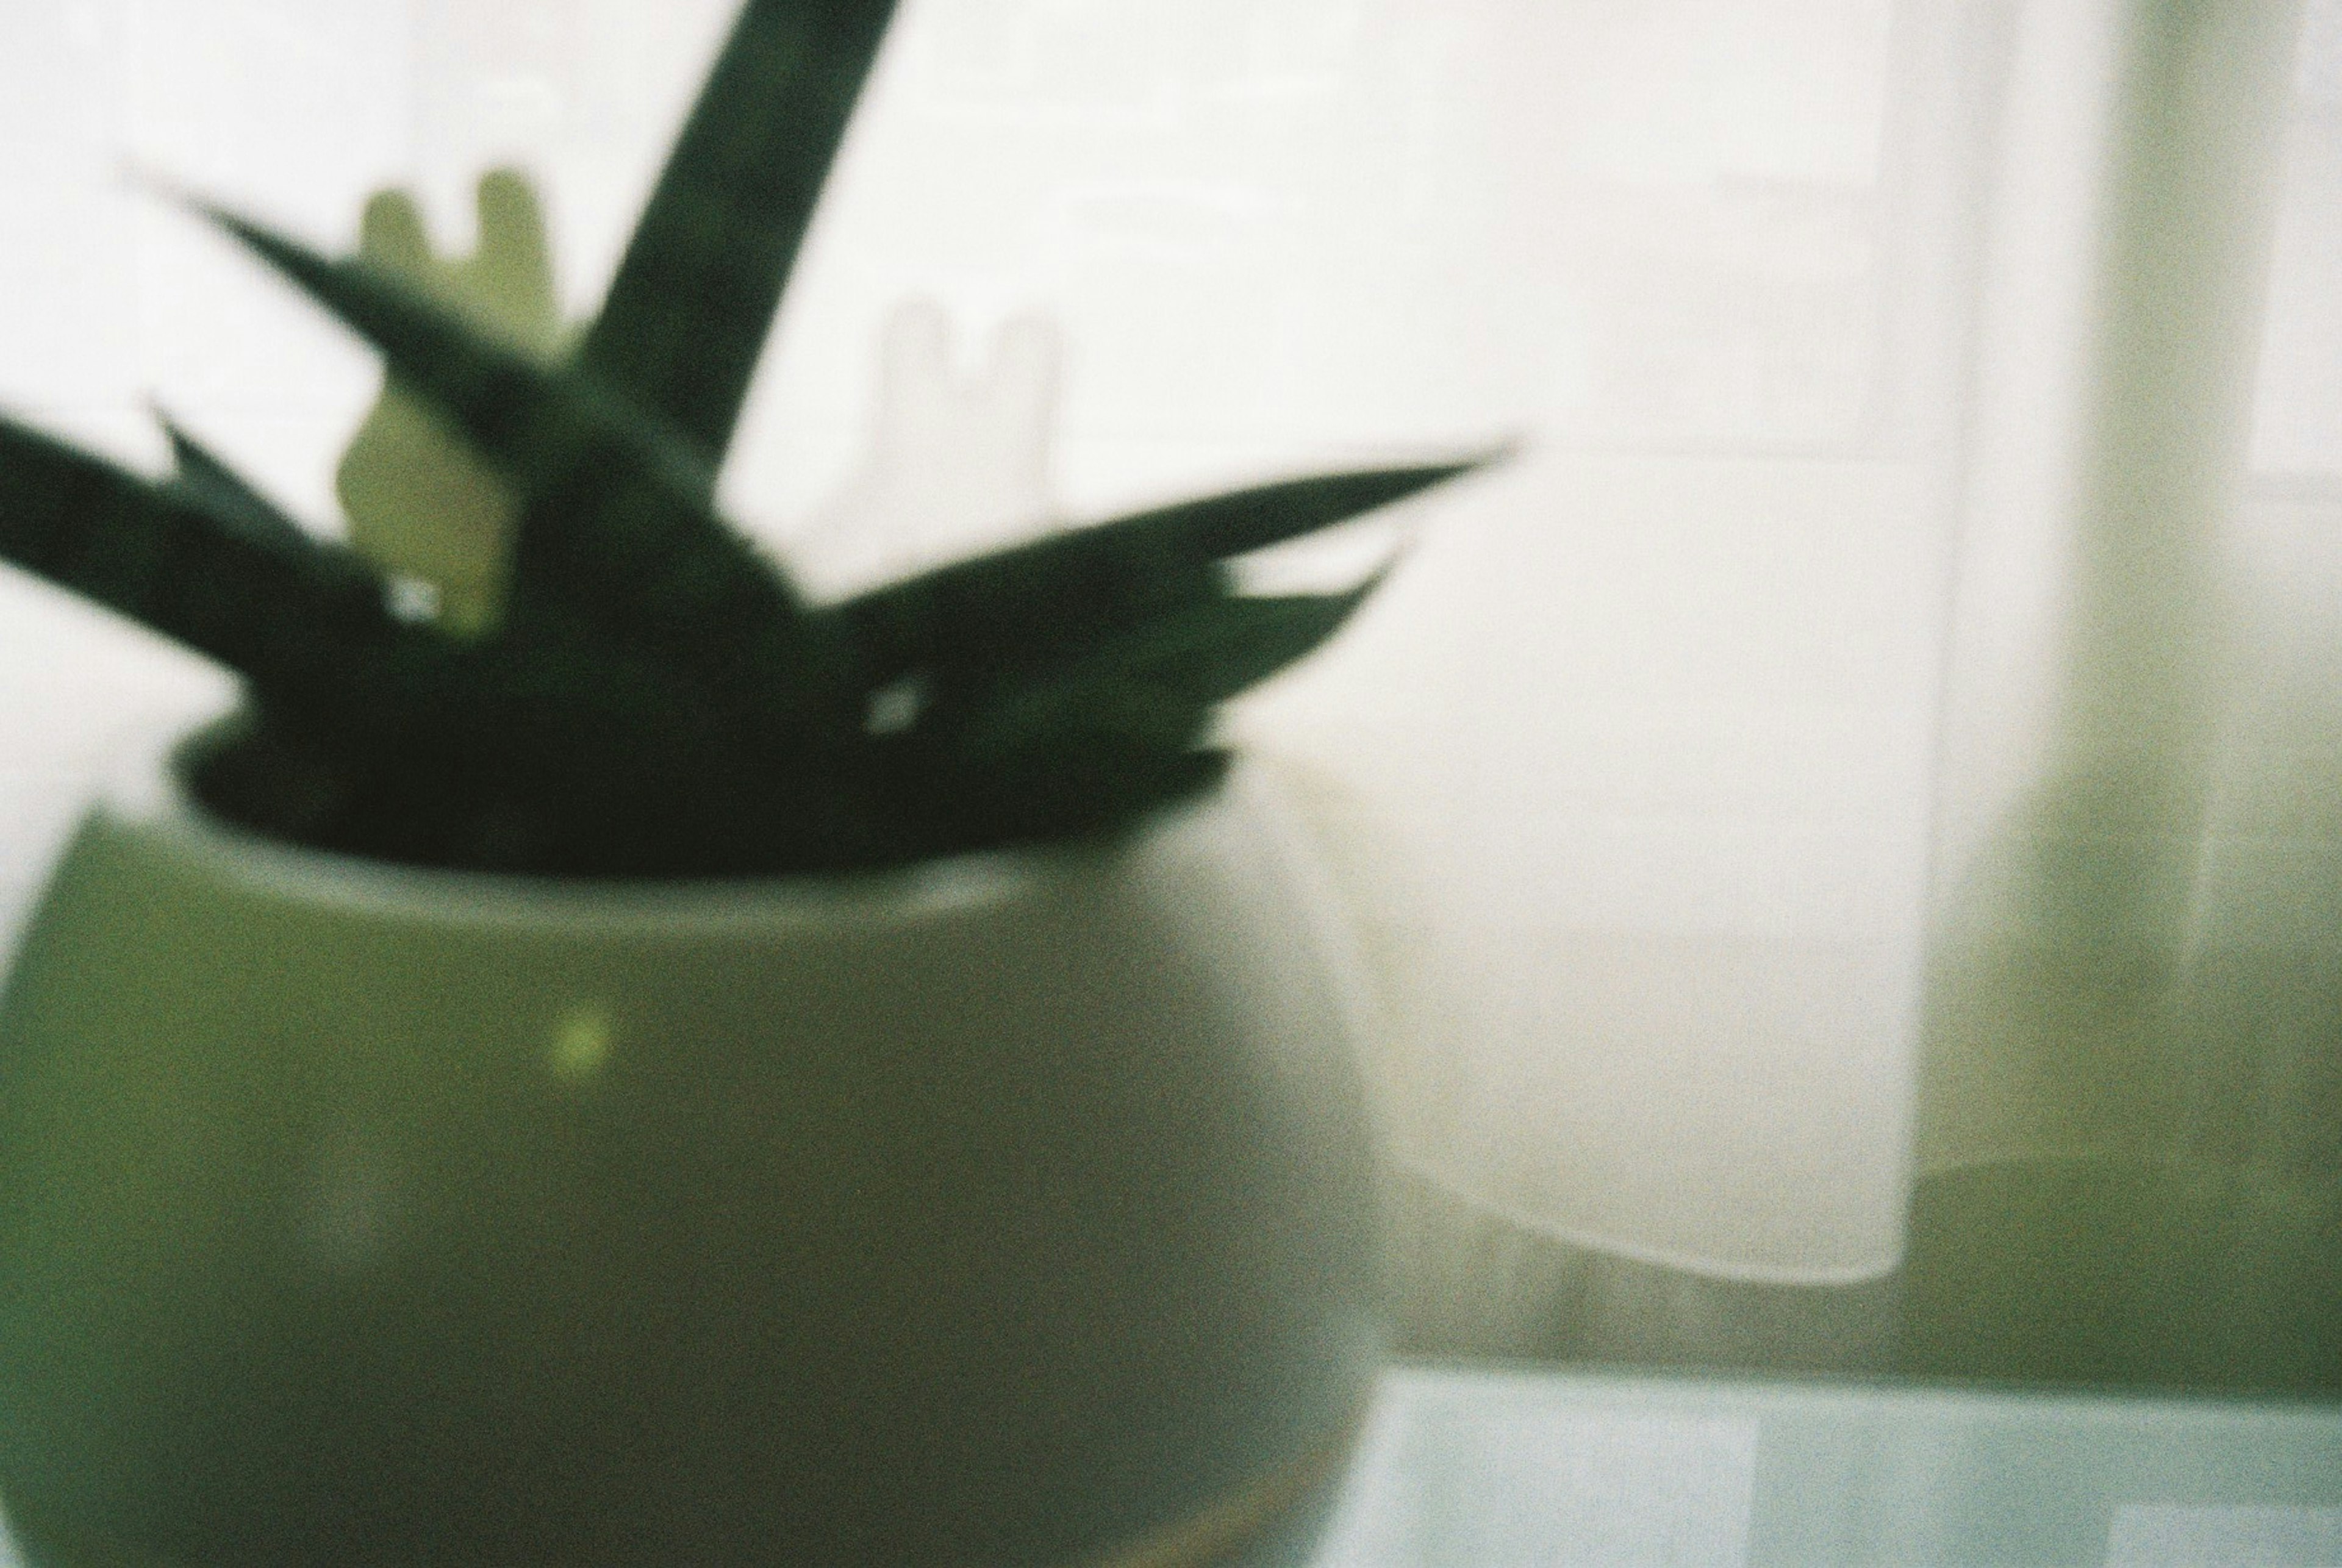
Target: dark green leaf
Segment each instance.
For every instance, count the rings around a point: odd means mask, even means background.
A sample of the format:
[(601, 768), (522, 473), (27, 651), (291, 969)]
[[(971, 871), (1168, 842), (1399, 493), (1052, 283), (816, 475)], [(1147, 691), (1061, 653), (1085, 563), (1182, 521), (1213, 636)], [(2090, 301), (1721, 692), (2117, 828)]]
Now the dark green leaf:
[(1335, 634), (1384, 580), (1386, 572), (1381, 571), (1347, 592), (1329, 594), (1234, 596), (1214, 602), (1102, 646), (1076, 667), (1088, 678), (1161, 688), (1206, 704), (1216, 704), (1261, 682), (1314, 651)]
[(1037, 540), (992, 555), (953, 564), (866, 594), (835, 607), (875, 684), (919, 669), (991, 671), (1057, 655), (1177, 607), (1211, 600), (1224, 584), (1220, 561), (1322, 529), (1476, 470), (1503, 454), (1492, 453), (1457, 462), (1326, 474), (1295, 479), (1151, 510)]
[(310, 538), (298, 523), (165, 414), (157, 412), (156, 416), (171, 444), (176, 471), (165, 487), (195, 503), (222, 523), (239, 528), (255, 543), (285, 550), (305, 550)]
[(1058, 736), (1050, 747), (988, 760), (986, 765), (938, 775), (951, 789), (944, 804), (947, 834), (939, 849), (1052, 841), (1127, 827), (1158, 806), (1208, 788), (1225, 774), (1226, 754), (1188, 744), (1166, 744), (1148, 724), (1136, 728), (1098, 714), (1099, 722)]
[(698, 97), (624, 255), (598, 319), (592, 323), (579, 352), (581, 365), (631, 401), (670, 420), (711, 465), (723, 455), (784, 285), (892, 10), (892, 0), (748, 0)]
[(558, 485), (577, 465), (598, 460), (636, 471), (690, 520), (706, 527), (715, 474), (684, 438), (653, 415), (628, 405), (589, 377), (539, 365), (508, 345), (483, 333), (396, 275), (363, 260), (333, 260), (254, 221), (209, 204), (192, 202), (195, 210), (261, 258), (382, 353), (391, 376), (439, 411), (514, 485), (525, 503), (544, 488)]
[(840, 683), (785, 579), (711, 511), (711, 474), (681, 437), (575, 371), (540, 365), (481, 334), (393, 276), (362, 262), (335, 262), (230, 213), (200, 209), (377, 347), (400, 385), (438, 409), (522, 497), (507, 621), (523, 626), (542, 600), (579, 610), (616, 640), (638, 643), (676, 660), (725, 688), (756, 694), (787, 715), (846, 701), (830, 691)]
[(410, 634), (384, 611), (378, 580), (353, 554), (326, 541), (255, 531), (246, 518), (221, 515), (197, 491), (166, 491), (32, 429), (0, 416), (0, 556), (245, 674), (262, 687), (324, 693), (354, 659)]
[(830, 772), (810, 784), (800, 763), (756, 752), (737, 713), (719, 695), (673, 667), (589, 636), (397, 647), (337, 674), (338, 706), (276, 701), (205, 753), (192, 779), (201, 797), (229, 819), (321, 847), (382, 859), (585, 875), (677, 875), (807, 867), (868, 853), (851, 772)]
[[(462, 778), (555, 801), (582, 802), (569, 814), (610, 822), (626, 814), (596, 806), (617, 796), (646, 802), (682, 771), (701, 778), (719, 772), (738, 716), (698, 683), (618, 647), (580, 640), (551, 645), (473, 647), (395, 621), (383, 607), (379, 579), (352, 551), (303, 534), (255, 535), (244, 520), (221, 517), (192, 490), (160, 488), (41, 434), (0, 418), (0, 555), (245, 674), (275, 735), (297, 731), (323, 750), (311, 775), (341, 779), (350, 791), (393, 777), (409, 793), (426, 796)], [(362, 838), (332, 845), (385, 854), (397, 846), (380, 811)], [(278, 792), (279, 805), (248, 809), (240, 815), (297, 815), (281, 801), (321, 793), (299, 779)], [(421, 804), (404, 810), (404, 821), (429, 813)]]
[(1168, 746), (1185, 746), (1201, 735), (1214, 706), (1300, 659), (1329, 638), (1383, 580), (1381, 572), (1356, 588), (1338, 594), (1227, 597), (1191, 606), (1106, 641), (1059, 669), (1014, 681), (959, 724), (958, 752), (972, 761), (1046, 752), (1057, 735), (1106, 731)]
[(1128, 547), (1128, 540), (1145, 539), (1156, 550), (1193, 559), (1225, 559), (1283, 543), (1363, 514), (1478, 470), (1507, 455), (1510, 448), (1499, 448), (1449, 462), (1331, 473), (1294, 478), (1153, 508), (1099, 524), (1062, 537), (1065, 542), (1085, 541), (1084, 548), (1111, 551)]

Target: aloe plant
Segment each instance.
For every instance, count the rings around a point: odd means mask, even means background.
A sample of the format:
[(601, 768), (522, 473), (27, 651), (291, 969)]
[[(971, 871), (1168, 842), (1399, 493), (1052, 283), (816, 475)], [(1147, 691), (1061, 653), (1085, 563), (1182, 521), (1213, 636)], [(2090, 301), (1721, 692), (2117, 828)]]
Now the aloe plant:
[[(189, 204), (374, 347), (385, 362), (388, 393), (341, 474), (354, 545), (313, 535), (184, 432), (169, 426), (176, 471), (153, 482), (0, 417), (0, 556), (141, 622), (240, 673), (247, 703), (184, 760), (194, 794), (218, 816), (292, 842), (391, 860), (564, 875), (728, 875), (885, 866), (954, 851), (1107, 832), (1216, 780), (1226, 762), (1209, 736), (1216, 704), (1310, 652), (1338, 629), (1379, 578), (1341, 594), (1256, 597), (1237, 593), (1229, 560), (1437, 485), (1486, 459), (1316, 475), (1130, 514), (926, 572), (838, 603), (813, 604), (715, 509), (715, 479), (791, 265), (893, 8), (890, 0), (747, 0), (659, 178), (599, 312), (571, 342), (519, 279), (517, 315), (471, 309), (415, 247), (411, 212), (376, 203), (357, 256), (334, 259), (215, 205)], [(494, 563), (435, 619), (402, 612), (397, 532), (370, 509), (414, 473), (415, 443), (437, 443), (494, 488), (478, 510)]]

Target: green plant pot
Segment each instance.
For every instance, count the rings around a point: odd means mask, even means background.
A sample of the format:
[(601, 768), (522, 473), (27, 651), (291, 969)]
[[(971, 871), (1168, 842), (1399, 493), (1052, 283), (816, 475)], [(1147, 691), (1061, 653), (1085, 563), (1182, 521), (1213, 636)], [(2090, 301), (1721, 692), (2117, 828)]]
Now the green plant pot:
[(870, 877), (692, 884), (564, 884), (395, 868), (288, 848), (225, 830), (189, 807), (159, 755), (89, 814), (34, 916), (0, 1011), (0, 1497), (37, 1564), (1194, 1563), (1298, 1560), (1348, 1450), (1379, 1352), (1369, 1148), (1350, 1052), (1351, 993), (1306, 859), (1256, 771), (1111, 843), (971, 857)]

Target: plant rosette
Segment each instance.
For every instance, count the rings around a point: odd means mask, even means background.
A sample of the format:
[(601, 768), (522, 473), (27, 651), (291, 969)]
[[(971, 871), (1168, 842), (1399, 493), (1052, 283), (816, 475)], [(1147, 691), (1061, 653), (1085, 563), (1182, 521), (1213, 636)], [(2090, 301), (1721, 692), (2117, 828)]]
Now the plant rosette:
[(28, 931), (0, 1016), (0, 1485), (35, 1563), (1184, 1563), (1298, 1561), (1349, 1451), (1378, 1353), (1371, 1161), (1352, 1054), (1356, 994), (1332, 912), (1271, 780), (1256, 766), (1117, 837), (840, 875), (610, 885), (387, 865), (268, 841), (212, 819), (154, 754), (86, 816)]

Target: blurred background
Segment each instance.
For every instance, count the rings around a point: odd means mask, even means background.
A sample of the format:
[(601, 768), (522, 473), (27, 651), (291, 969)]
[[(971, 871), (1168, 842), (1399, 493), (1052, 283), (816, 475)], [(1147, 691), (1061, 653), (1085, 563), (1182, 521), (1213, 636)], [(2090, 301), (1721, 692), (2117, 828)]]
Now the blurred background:
[[(1401, 1348), (1421, 1353), (2342, 1393), (2342, 0), (906, 0), (796, 276), (724, 482), (731, 511), (820, 594), (1166, 496), (1314, 467), (1519, 443), (1501, 469), (1257, 566), (1261, 582), (1347, 574), (1397, 542), (1403, 568), (1336, 645), (1241, 708), (1234, 730), (1307, 808), (1371, 961)], [(126, 174), (148, 167), (344, 251), (369, 191), (414, 189), (444, 251), (468, 249), (476, 176), (515, 165), (543, 191), (565, 308), (587, 316), (733, 5), (726, 0), (55, 0), (0, 7), (0, 406), (146, 468), (162, 464), (158, 404), (331, 534), (334, 464), (379, 385), (365, 352)], [(120, 738), (223, 704), (227, 683), (196, 659), (13, 573), (0, 576), (0, 927), (12, 934)]]

